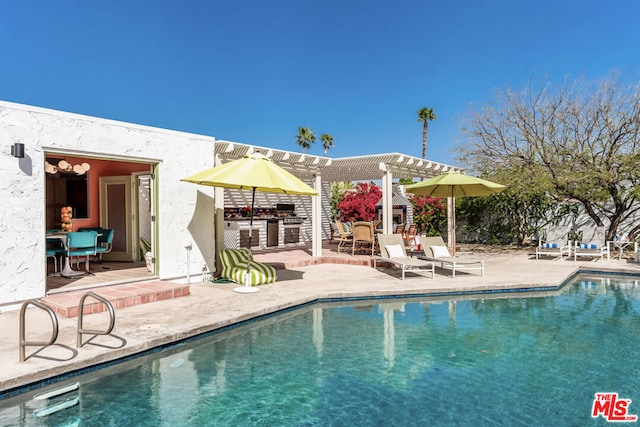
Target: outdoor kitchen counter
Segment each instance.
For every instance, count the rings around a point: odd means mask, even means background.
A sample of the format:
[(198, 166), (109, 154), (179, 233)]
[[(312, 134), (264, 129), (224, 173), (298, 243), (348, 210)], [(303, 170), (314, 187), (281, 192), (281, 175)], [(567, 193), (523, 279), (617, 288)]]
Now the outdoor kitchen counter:
[[(302, 224), (306, 218), (293, 216), (289, 217), (254, 217), (252, 225), (249, 218), (242, 217), (224, 218), (224, 248), (231, 249), (236, 249), (242, 247), (249, 247), (249, 242), (250, 230), (252, 230), (251, 237), (251, 247), (254, 249), (261, 249), (281, 247), (283, 248), (299, 246), (305, 244), (300, 231)], [(289, 223), (294, 218), (298, 219), (298, 223)]]

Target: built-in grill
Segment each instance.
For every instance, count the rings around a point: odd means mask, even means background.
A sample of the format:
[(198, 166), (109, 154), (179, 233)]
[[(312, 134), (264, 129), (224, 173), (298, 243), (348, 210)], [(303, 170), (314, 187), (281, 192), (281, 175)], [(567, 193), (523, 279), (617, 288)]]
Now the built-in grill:
[(284, 218), (283, 219), (283, 223), (286, 224), (301, 224), (305, 221), (304, 220), (303, 218), (291, 217), (286, 217)]
[(301, 224), (304, 222), (304, 218), (298, 217), (295, 211), (295, 204), (290, 204), (278, 203), (276, 206), (276, 212), (278, 217), (282, 219), (283, 224)]

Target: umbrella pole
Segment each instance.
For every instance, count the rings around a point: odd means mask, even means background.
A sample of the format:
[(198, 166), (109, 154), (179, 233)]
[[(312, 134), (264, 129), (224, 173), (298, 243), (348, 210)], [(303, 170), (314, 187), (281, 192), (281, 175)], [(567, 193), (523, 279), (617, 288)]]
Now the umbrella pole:
[[(247, 270), (245, 276), (245, 283), (243, 287), (238, 287), (234, 289), (235, 292), (244, 293), (254, 293), (259, 291), (259, 288), (251, 286), (250, 281), (250, 262), (251, 258), (249, 257), (247, 261)], [(253, 226), (253, 214), (254, 208), (256, 187), (253, 187), (252, 192), (252, 197), (250, 217), (250, 224), (249, 237), (248, 242), (249, 250), (251, 253), (252, 242)]]
[(448, 220), (448, 238), (449, 244), (451, 248), (451, 255), (455, 256), (456, 251), (455, 220), (455, 206), (454, 189), (452, 185), (450, 195), (447, 202)]

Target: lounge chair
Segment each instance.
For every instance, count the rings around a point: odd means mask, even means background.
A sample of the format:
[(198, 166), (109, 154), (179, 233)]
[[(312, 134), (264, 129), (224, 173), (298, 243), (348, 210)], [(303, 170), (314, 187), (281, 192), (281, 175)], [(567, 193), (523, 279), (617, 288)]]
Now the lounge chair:
[(378, 234), (378, 241), (380, 248), (380, 255), (373, 258), (374, 264), (374, 268), (377, 268), (377, 262), (385, 262), (393, 264), (400, 268), (402, 272), (402, 280), (404, 280), (406, 271), (421, 272), (431, 272), (432, 280), (435, 275), (435, 267), (433, 262), (407, 256), (405, 251), (404, 242), (401, 234)]
[(571, 255), (571, 247), (569, 243), (550, 242), (540, 243), (536, 249), (535, 256), (537, 261), (540, 256), (547, 256), (560, 257), (561, 261), (564, 254), (569, 258)]
[(239, 284), (246, 284), (245, 281), (247, 273), (247, 264), (249, 264), (249, 271), (250, 285), (255, 286), (275, 282), (277, 277), (275, 268), (269, 265), (258, 262), (254, 260), (251, 251), (247, 248), (241, 248), (239, 249), (224, 249), (220, 251), (220, 258), (222, 267), (221, 276)]
[(424, 254), (423, 258), (440, 264), (440, 268), (448, 268), (452, 270), (452, 277), (455, 279), (456, 271), (463, 270), (480, 270), (481, 276), (484, 277), (484, 262), (476, 259), (468, 259), (463, 257), (451, 256), (441, 236), (436, 236), (434, 237), (422, 237), (420, 238)]
[(610, 250), (608, 242), (604, 244), (600, 245), (595, 243), (583, 243), (575, 242), (574, 245), (573, 256), (574, 254), (574, 261), (576, 261), (578, 257), (584, 257), (599, 258), (603, 261), (605, 254), (608, 260), (610, 258)]

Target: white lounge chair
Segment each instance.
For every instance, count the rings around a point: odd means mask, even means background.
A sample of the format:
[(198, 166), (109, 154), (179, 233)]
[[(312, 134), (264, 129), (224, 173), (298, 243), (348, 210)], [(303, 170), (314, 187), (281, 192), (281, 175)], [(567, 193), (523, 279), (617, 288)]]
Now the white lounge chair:
[(604, 244), (600, 245), (595, 243), (583, 243), (575, 242), (573, 252), (574, 257), (574, 261), (576, 261), (578, 257), (584, 257), (599, 258), (603, 260), (605, 256), (610, 260), (610, 248), (608, 242)]
[(401, 268), (402, 274), (402, 280), (404, 280), (406, 271), (421, 272), (431, 272), (432, 280), (435, 276), (435, 267), (433, 262), (407, 256), (406, 253), (403, 239), (401, 234), (379, 234), (377, 236), (380, 249), (380, 256), (373, 256), (374, 268), (377, 268), (377, 262), (384, 262), (391, 263)]
[(449, 252), (441, 236), (435, 236), (433, 237), (420, 237), (420, 239), (424, 253), (424, 259), (440, 263), (440, 268), (448, 268), (452, 270), (452, 277), (455, 278), (456, 271), (463, 270), (479, 270), (482, 277), (484, 276), (484, 262), (481, 260), (464, 258), (456, 256), (452, 257)]
[(550, 242), (540, 243), (536, 249), (535, 256), (537, 261), (540, 256), (549, 256), (558, 257), (558, 255), (562, 261), (563, 254), (569, 258), (571, 255), (571, 247), (569, 243)]

